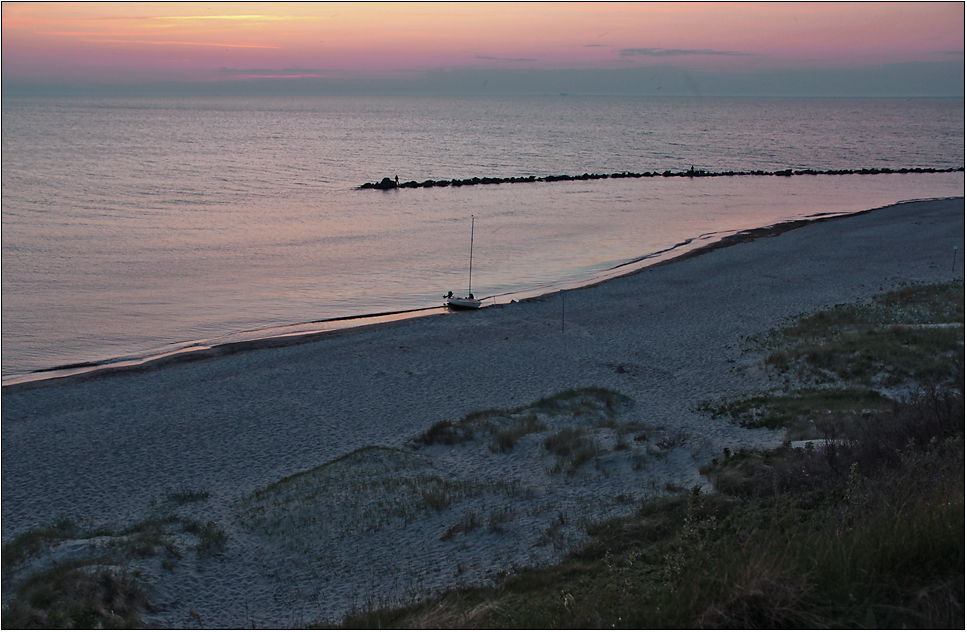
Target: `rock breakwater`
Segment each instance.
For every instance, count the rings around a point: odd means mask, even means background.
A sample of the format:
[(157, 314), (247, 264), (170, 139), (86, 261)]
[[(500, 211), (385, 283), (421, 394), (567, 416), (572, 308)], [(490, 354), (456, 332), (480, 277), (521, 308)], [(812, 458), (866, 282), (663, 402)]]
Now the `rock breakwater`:
[(818, 175), (861, 175), (923, 173), (948, 173), (965, 170), (962, 166), (958, 168), (939, 169), (935, 168), (903, 168), (899, 169), (881, 168), (845, 169), (836, 170), (790, 169), (774, 171), (755, 170), (751, 171), (716, 171), (696, 170), (693, 166), (690, 170), (675, 172), (668, 170), (661, 172), (636, 172), (624, 171), (607, 174), (560, 175), (509, 177), (492, 177), (461, 179), (452, 179), (399, 182), (398, 178), (385, 177), (381, 181), (366, 183), (357, 188), (384, 190), (402, 188), (416, 188), (469, 186), (483, 184), (497, 184), (591, 180), (622, 178), (679, 177), (728, 177), (751, 176), (777, 176), (784, 177)]

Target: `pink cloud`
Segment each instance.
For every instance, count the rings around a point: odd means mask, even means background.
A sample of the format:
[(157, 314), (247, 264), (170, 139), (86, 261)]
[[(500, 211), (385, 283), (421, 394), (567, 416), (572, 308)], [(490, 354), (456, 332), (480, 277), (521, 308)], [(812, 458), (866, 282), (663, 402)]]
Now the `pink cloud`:
[(51, 78), (104, 76), (107, 68), (128, 80), (175, 76), (172, 58), (182, 61), (186, 79), (213, 73), (219, 68), (268, 68), (281, 78), (292, 76), (284, 68), (317, 68), (329, 73), (417, 72), (432, 68), (607, 68), (674, 64), (693, 69), (815, 67), (914, 61), (938, 61), (951, 51), (964, 50), (963, 4), (953, 3), (465, 3), (323, 3), (217, 3), (213, 5), (154, 3), (63, 3), (31, 5), (3, 5), (3, 69), (5, 77), (44, 76)]

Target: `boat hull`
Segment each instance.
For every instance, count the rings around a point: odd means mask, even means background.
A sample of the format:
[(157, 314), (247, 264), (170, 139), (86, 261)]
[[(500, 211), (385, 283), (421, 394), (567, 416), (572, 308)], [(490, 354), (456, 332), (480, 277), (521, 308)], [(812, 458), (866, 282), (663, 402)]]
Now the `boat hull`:
[(480, 301), (476, 299), (462, 298), (451, 297), (447, 299), (447, 305), (450, 309), (465, 310), (470, 310), (479, 309), (481, 305)]

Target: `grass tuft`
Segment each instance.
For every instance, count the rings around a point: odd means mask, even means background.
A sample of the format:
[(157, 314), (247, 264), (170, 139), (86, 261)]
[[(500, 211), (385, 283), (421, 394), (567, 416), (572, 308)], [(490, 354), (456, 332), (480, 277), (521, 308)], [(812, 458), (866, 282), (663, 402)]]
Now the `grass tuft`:
[(593, 438), (589, 437), (583, 428), (566, 427), (545, 437), (543, 445), (547, 453), (556, 457), (556, 462), (552, 472), (563, 471), (569, 474), (573, 474), (583, 465), (599, 454), (599, 450)]
[(503, 427), (498, 428), (493, 431), (493, 439), (490, 445), (490, 450), (494, 452), (505, 452), (513, 450), (518, 440), (527, 435), (542, 431), (546, 429), (546, 425), (539, 421), (538, 417), (535, 413), (531, 413), (519, 418), (515, 418)]
[(451, 445), (473, 440), (475, 436), (473, 425), (458, 425), (449, 420), (443, 420), (436, 423), (423, 433), (413, 439), (414, 443), (429, 446), (434, 444)]
[(135, 575), (95, 560), (78, 560), (55, 565), (31, 576), (17, 586), (16, 596), (3, 606), (2, 625), (4, 629), (44, 628), (75, 629), (133, 628), (141, 626), (140, 613), (150, 605)]
[[(3, 575), (5, 591), (10, 587), (15, 596), (5, 601), (3, 609), (3, 628), (127, 628), (141, 626), (140, 613), (150, 606), (140, 585), (138, 572), (128, 571), (128, 564), (138, 564), (137, 560), (162, 555), (161, 568), (172, 571), (187, 549), (194, 549), (199, 556), (218, 555), (225, 548), (229, 535), (214, 521), (202, 522), (164, 511), (164, 507), (197, 501), (208, 494), (183, 489), (166, 495), (159, 511), (123, 528), (86, 526), (74, 520), (61, 520), (49, 526), (33, 529), (18, 536), (3, 547)], [(197, 539), (197, 545), (184, 537), (192, 533)], [(72, 550), (66, 550), (62, 545), (69, 542)]]
[(546, 414), (559, 414), (563, 412), (568, 412), (574, 415), (602, 412), (609, 415), (616, 413), (621, 408), (630, 405), (633, 400), (618, 392), (610, 389), (599, 387), (584, 387), (565, 390), (553, 395), (539, 399), (529, 407), (538, 412)]
[(202, 489), (195, 489), (182, 485), (179, 489), (169, 492), (165, 496), (165, 502), (178, 506), (205, 500), (210, 497), (210, 492)]
[(82, 531), (82, 527), (74, 520), (67, 517), (47, 526), (31, 529), (16, 536), (13, 540), (2, 547), (2, 565), (4, 574), (50, 546), (78, 536)]
[(867, 304), (840, 305), (818, 313), (798, 317), (765, 337), (764, 344), (770, 351), (765, 363), (782, 373), (793, 373), (801, 382), (819, 385), (847, 382), (868, 388), (884, 389), (917, 382), (943, 380), (958, 370), (963, 371), (964, 307), (964, 286), (962, 281), (931, 285), (911, 285), (877, 297)]

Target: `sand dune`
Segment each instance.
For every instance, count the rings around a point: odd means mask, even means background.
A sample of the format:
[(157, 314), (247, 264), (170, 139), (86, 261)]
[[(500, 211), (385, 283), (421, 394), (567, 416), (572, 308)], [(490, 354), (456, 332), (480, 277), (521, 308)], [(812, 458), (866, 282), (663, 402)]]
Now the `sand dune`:
[[(798, 313), (871, 296), (900, 284), (964, 278), (964, 200), (960, 199), (912, 202), (809, 225), (708, 252), (566, 294), (563, 313), (560, 295), (464, 313), (411, 320), (279, 348), (266, 348), (21, 390), (4, 389), (2, 405), (2, 540), (65, 516), (121, 526), (156, 511), (167, 493), (182, 488), (206, 490), (208, 497), (179, 505), (177, 511), (219, 524), (230, 536), (223, 552), (163, 565), (158, 558), (138, 561), (162, 610), (148, 620), (154, 626), (282, 626), (341, 615), (373, 601), (401, 599), (461, 581), (481, 581), (515, 565), (550, 561), (581, 539), (583, 521), (609, 515), (647, 495), (703, 483), (696, 468), (727, 446), (774, 445), (783, 439), (781, 433), (745, 430), (694, 411), (696, 403), (769, 385), (746, 341)], [(603, 423), (593, 410), (535, 413), (545, 429), (525, 434), (511, 451), (491, 451), (492, 435), (459, 444), (415, 447), (411, 440), (437, 422), (488, 409), (518, 409), (562, 390), (590, 386), (612, 389), (632, 400)], [(571, 472), (543, 447), (546, 438), (564, 426), (584, 424), (597, 448), (596, 458)], [(436, 484), (462, 491), (441, 510), (418, 494)], [(82, 552), (97, 543), (84, 541), (63, 545)]]

